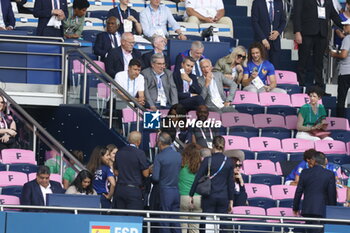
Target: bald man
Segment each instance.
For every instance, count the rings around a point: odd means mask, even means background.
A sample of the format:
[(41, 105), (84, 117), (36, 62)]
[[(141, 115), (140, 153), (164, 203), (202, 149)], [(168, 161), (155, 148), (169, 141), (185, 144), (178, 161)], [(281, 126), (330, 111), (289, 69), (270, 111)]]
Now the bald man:
[(140, 52), (135, 49), (134, 50), (135, 39), (133, 34), (129, 32), (127, 32), (122, 34), (121, 39), (121, 45), (118, 47), (113, 49), (109, 52), (105, 61), (106, 72), (113, 78), (115, 78), (115, 75), (119, 72), (128, 70), (128, 66), (131, 59), (136, 59), (140, 60), (142, 68), (144, 67), (142, 60), (142, 57)]
[(117, 153), (114, 165), (114, 168), (117, 172), (118, 176), (118, 180), (116, 188), (114, 195), (113, 207), (119, 209), (131, 209), (142, 210), (144, 207), (143, 197), (141, 188), (143, 185), (143, 177), (148, 177), (150, 172), (149, 171), (149, 165), (145, 155), (144, 151), (138, 148), (141, 143), (142, 137), (140, 132), (134, 131), (129, 134), (128, 140), (130, 144), (121, 148)]

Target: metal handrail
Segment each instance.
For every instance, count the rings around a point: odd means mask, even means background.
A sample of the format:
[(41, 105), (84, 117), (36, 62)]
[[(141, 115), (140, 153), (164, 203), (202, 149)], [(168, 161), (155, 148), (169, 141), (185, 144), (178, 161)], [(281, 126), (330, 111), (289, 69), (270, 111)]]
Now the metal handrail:
[[(79, 169), (83, 169), (86, 167), (78, 160), (64, 147), (49, 133), (33, 118), (19, 105), (2, 89), (0, 87), (0, 95), (2, 95), (9, 102), (12, 109), (14, 109), (20, 113), (33, 127), (33, 133), (36, 134), (36, 130), (37, 131), (48, 139), (55, 146), (68, 157), (68, 158), (73, 160), (78, 167)], [(61, 172), (62, 174), (63, 164), (63, 156), (61, 152), (62, 159), (61, 157)]]

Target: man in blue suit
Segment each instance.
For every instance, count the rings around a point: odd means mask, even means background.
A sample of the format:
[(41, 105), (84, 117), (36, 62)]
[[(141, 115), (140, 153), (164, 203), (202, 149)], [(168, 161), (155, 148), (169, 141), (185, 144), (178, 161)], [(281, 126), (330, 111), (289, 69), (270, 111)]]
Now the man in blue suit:
[(286, 25), (286, 16), (283, 8), (283, 4), (282, 0), (254, 0), (252, 7), (251, 13), (251, 17), (254, 33), (254, 37), (255, 41), (261, 42), (268, 51), (269, 60), (275, 67), (278, 66), (279, 55), (281, 50), (281, 45), (280, 36), (284, 29)]
[[(337, 200), (336, 181), (334, 173), (332, 171), (325, 169), (326, 163), (326, 156), (321, 152), (316, 152), (311, 160), (308, 161), (310, 169), (304, 169), (300, 175), (299, 182), (295, 194), (293, 204), (293, 210), (295, 215), (297, 216), (299, 209), (300, 201), (303, 194), (304, 194), (304, 199), (302, 204), (301, 215), (304, 217), (310, 217), (321, 218), (325, 216), (326, 205), (337, 205)], [(315, 230), (310, 230), (307, 232), (322, 232), (322, 229), (317, 229)], [(314, 221), (309, 223), (315, 223)]]
[(45, 0), (36, 0), (34, 4), (34, 6), (33, 13), (34, 17), (39, 18), (37, 29), (37, 36), (42, 36), (63, 37), (63, 25), (55, 27), (53, 26), (49, 26), (47, 25), (49, 22), (52, 16), (56, 16), (57, 21), (61, 21), (68, 17), (67, 1), (65, 0), (55, 0), (51, 1)]
[(1, 7), (2, 17), (0, 17), (0, 30), (13, 30), (15, 26), (15, 19), (10, 0), (1, 0)]
[(37, 174), (35, 179), (24, 184), (20, 200), (21, 205), (28, 205), (45, 206), (46, 204), (46, 194), (55, 193), (63, 193), (66, 191), (62, 188), (61, 184), (55, 181), (50, 181), (50, 171), (49, 167), (45, 166), (40, 166), (38, 169)]

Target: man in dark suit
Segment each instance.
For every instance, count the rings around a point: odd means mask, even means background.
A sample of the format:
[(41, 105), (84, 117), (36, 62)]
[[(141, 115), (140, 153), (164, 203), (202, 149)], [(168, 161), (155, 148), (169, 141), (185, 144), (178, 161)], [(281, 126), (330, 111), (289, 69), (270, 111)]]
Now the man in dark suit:
[[(304, 199), (302, 204), (301, 215), (304, 217), (310, 217), (321, 218), (325, 216), (326, 205), (336, 205), (337, 203), (336, 181), (334, 173), (332, 171), (325, 169), (326, 163), (326, 156), (321, 152), (316, 152), (311, 160), (308, 161), (310, 168), (304, 169), (300, 175), (299, 182), (295, 194), (293, 204), (293, 210), (295, 215), (297, 216), (299, 210), (299, 206), (302, 195), (304, 194)], [(322, 232), (322, 229), (318, 230), (311, 230), (308, 232)]]
[(34, 4), (34, 6), (33, 13), (34, 17), (39, 18), (37, 29), (37, 36), (42, 36), (63, 37), (63, 25), (59, 26), (60, 27), (49, 26), (47, 25), (52, 17), (55, 16), (58, 21), (61, 21), (68, 17), (67, 1), (65, 0), (55, 0), (51, 1), (43, 0), (36, 0)]
[(190, 49), (178, 54), (176, 58), (174, 71), (175, 70), (180, 70), (181, 68), (181, 64), (184, 58), (188, 56), (190, 56), (196, 61), (192, 71), (192, 73), (198, 77), (200, 77), (202, 74), (200, 66), (200, 61), (206, 57), (203, 54), (205, 49), (203, 43), (200, 41), (193, 41)]
[(141, 143), (142, 136), (140, 132), (134, 131), (129, 134), (128, 140), (130, 144), (121, 148), (117, 153), (115, 162), (114, 167), (118, 174), (118, 180), (116, 188), (116, 192), (114, 192), (114, 207), (118, 209), (135, 209), (142, 210), (144, 206), (143, 199), (142, 191), (141, 189), (143, 185), (143, 178), (149, 176), (149, 165), (146, 158), (144, 151), (138, 148)]
[(46, 194), (55, 193), (63, 193), (66, 191), (61, 187), (63, 186), (59, 183), (55, 181), (50, 181), (50, 171), (49, 167), (45, 166), (40, 166), (37, 172), (36, 179), (28, 182), (24, 184), (20, 200), (20, 204), (23, 205), (28, 205), (45, 206), (46, 204)]
[(278, 64), (279, 56), (281, 49), (281, 40), (280, 36), (285, 28), (286, 24), (286, 17), (285, 13), (283, 9), (283, 4), (282, 0), (254, 0), (252, 5), (251, 16), (252, 24), (254, 32), (254, 37), (255, 41), (261, 42), (268, 51), (269, 61), (276, 67)]
[(326, 48), (328, 44), (327, 35), (328, 37), (328, 24), (331, 19), (338, 27), (342, 28), (342, 26), (340, 18), (333, 6), (332, 0), (294, 0), (294, 20), (293, 22), (294, 26), (295, 40), (298, 45), (299, 43), (299, 48), (298, 52), (299, 58), (297, 70), (299, 86), (305, 86), (306, 82), (311, 85), (312, 81), (311, 80), (307, 82), (306, 75), (307, 64), (311, 54), (313, 55), (315, 84), (325, 90), (325, 84), (322, 76), (323, 64), (323, 59)]
[(121, 46), (113, 49), (109, 52), (105, 61), (106, 72), (113, 78), (114, 78), (117, 72), (123, 71), (128, 69), (128, 65), (130, 60), (133, 59), (139, 59), (141, 62), (141, 67), (143, 67), (143, 64), (141, 60), (141, 53), (135, 49), (134, 48), (135, 41), (133, 33), (127, 32), (122, 35), (121, 40)]
[(165, 68), (165, 60), (163, 54), (157, 53), (152, 56), (151, 61), (152, 66), (142, 71), (141, 73), (144, 77), (145, 81), (145, 89), (146, 107), (150, 108), (154, 111), (161, 108), (169, 108), (173, 105), (178, 103), (178, 98), (176, 86), (174, 82), (173, 75), (171, 71)]
[(154, 36), (156, 37), (152, 37), (152, 45), (154, 49), (153, 50), (142, 55), (143, 62), (145, 66), (144, 68), (152, 67), (151, 66), (151, 58), (153, 54), (158, 53), (162, 53), (164, 56), (166, 63), (166, 68), (170, 69), (170, 61), (169, 57), (165, 55), (164, 51), (167, 43), (167, 39), (162, 36), (158, 35)]
[(15, 19), (10, 0), (1, 0), (2, 19), (1, 23), (0, 24), (0, 29), (3, 30), (13, 30), (15, 26)]
[(200, 105), (204, 104), (204, 98), (200, 95), (202, 90), (198, 83), (196, 76), (192, 74), (192, 70), (195, 63), (195, 60), (191, 57), (186, 57), (182, 63), (182, 69), (174, 71), (173, 75), (175, 84), (177, 89), (179, 103), (182, 104), (186, 111), (195, 110)]
[(121, 43), (121, 39), (120, 35), (117, 31), (120, 26), (120, 21), (116, 17), (112, 16), (106, 19), (106, 32), (102, 32), (97, 35), (95, 43), (93, 47), (94, 54), (97, 56), (100, 56), (102, 61), (105, 61), (106, 57), (107, 57), (108, 53), (111, 49), (119, 47)]

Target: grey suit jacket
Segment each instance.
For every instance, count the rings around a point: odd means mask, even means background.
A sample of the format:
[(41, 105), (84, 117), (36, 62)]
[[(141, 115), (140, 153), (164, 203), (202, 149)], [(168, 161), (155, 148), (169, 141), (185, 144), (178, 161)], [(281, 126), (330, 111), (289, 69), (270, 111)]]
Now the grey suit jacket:
[[(213, 72), (215, 82), (216, 82), (220, 96), (225, 102), (232, 102), (234, 96), (237, 89), (237, 84), (231, 80), (227, 79), (221, 72)], [(198, 78), (199, 85), (203, 88), (202, 89), (201, 95), (205, 101), (206, 105), (209, 107), (215, 106), (211, 100), (211, 94), (209, 88), (210, 87), (205, 87), (205, 80), (204, 76), (202, 76)], [(224, 86), (230, 87), (229, 94), (226, 98), (226, 95), (224, 91)]]
[[(144, 77), (145, 81), (145, 96), (147, 103), (151, 106), (155, 106), (155, 104), (157, 100), (158, 95), (157, 84), (157, 79), (151, 67), (148, 67), (150, 68), (145, 69), (141, 72)], [(165, 93), (167, 100), (167, 104), (172, 105), (177, 104), (178, 102), (178, 98), (177, 89), (173, 79), (173, 75), (171, 70), (165, 69), (164, 72), (163, 76), (161, 77), (162, 83)]]

